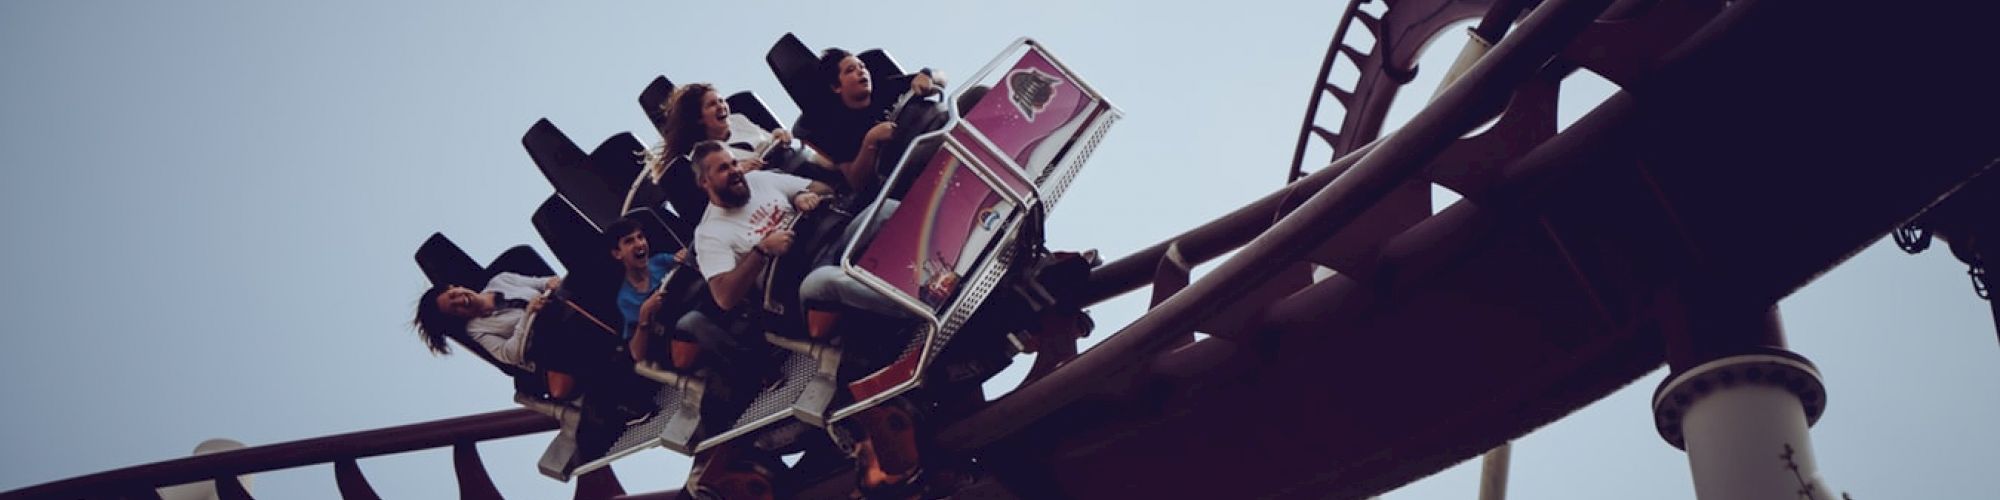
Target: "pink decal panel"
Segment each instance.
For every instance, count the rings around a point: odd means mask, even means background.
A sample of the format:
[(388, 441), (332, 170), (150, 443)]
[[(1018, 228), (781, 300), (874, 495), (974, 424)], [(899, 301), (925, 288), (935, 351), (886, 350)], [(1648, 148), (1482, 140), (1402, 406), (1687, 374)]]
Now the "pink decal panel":
[(953, 154), (937, 154), (912, 185), (897, 211), (887, 219), (854, 264), (885, 281), (897, 290), (929, 306), (934, 312), (947, 303), (957, 290), (960, 277), (968, 273), (973, 262), (997, 233), (1012, 207), (988, 184)]
[(963, 121), (985, 135), (1002, 154), (1011, 158), (1032, 176), (1042, 170), (1053, 157), (1054, 151), (1076, 133), (1081, 122), (1096, 103), (1073, 79), (1036, 50), (1028, 50), (1004, 73), (980, 101), (961, 113)]
[(954, 127), (950, 133), (959, 144), (967, 145), (966, 151), (983, 165), (1017, 198), (1026, 199), (1032, 197), (1035, 193), (1032, 183), (1024, 177), (1021, 172), (1009, 166), (993, 153), (975, 140), (965, 127)]

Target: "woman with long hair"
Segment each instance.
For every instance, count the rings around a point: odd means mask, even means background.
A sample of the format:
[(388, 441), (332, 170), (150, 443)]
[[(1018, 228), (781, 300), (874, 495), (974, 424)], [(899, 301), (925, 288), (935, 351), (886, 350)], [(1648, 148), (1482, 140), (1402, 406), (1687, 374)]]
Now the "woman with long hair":
[(692, 83), (676, 88), (666, 102), (666, 123), (661, 144), (647, 152), (644, 173), (635, 182), (627, 197), (624, 209), (630, 211), (643, 182), (650, 182), (663, 188), (669, 201), (680, 216), (691, 221), (698, 220), (706, 198), (693, 183), (692, 173), (686, 169), (670, 168), (686, 155), (695, 143), (710, 140), (724, 141), (736, 158), (755, 160), (766, 148), (787, 146), (792, 138), (789, 132), (782, 128), (766, 131), (742, 114), (732, 113), (728, 103), (712, 84)]

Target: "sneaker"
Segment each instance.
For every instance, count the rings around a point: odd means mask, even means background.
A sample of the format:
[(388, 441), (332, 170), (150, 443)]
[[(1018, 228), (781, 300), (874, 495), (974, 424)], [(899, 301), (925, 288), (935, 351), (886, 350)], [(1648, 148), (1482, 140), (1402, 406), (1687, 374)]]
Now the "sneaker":
[(635, 426), (645, 422), (651, 419), (658, 414), (658, 410), (650, 410), (643, 413), (632, 416), (625, 421), (625, 425), (628, 427)]
[(659, 410), (657, 408), (645, 407), (635, 407), (624, 404), (619, 404), (613, 410), (617, 412), (617, 416), (622, 417), (623, 425), (629, 427), (643, 423), (657, 415)]
[(760, 385), (759, 393), (768, 392), (784, 386), (788, 383), (788, 378), (780, 373), (770, 373), (765, 376)]

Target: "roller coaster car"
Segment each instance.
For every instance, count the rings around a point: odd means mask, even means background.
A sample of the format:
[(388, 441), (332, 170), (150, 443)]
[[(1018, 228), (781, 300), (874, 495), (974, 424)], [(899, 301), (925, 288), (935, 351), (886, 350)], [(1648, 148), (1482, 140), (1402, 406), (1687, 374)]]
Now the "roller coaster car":
[[(432, 284), (447, 284), (478, 288), (482, 287), (496, 275), (505, 272), (536, 276), (554, 275), (553, 271), (532, 248), (522, 244), (508, 249), (486, 266), (481, 266), (452, 241), (441, 233), (434, 233), (417, 249), (414, 259)], [(517, 393), (516, 400), (532, 407), (534, 403), (546, 403), (560, 406), (566, 404), (549, 398), (545, 380), (536, 374), (496, 360), (475, 342), (461, 332), (449, 338), (461, 346), (462, 350), (471, 352), (514, 380)]]
[(1119, 112), (1032, 41), (1023, 39), (974, 77), (974, 88), (985, 92), (967, 100), (965, 92), (949, 102), (966, 104), (943, 129), (914, 138), (890, 178), (889, 187), (859, 220), (872, 221), (887, 199), (900, 199), (900, 207), (873, 229), (874, 242), (853, 241), (839, 261), (845, 272), (880, 292), (896, 298), (925, 322), (893, 362), (845, 386), (855, 402), (828, 415), (836, 422), (917, 386), (935, 358), (961, 330), (1002, 334), (1019, 328), (966, 324), (981, 307), (1016, 307), (1008, 302), (1045, 300), (1054, 293), (1044, 291), (1026, 296), (1003, 293), (1004, 300), (988, 303), (988, 294), (997, 289), (1010, 289), (1033, 275), (1010, 269), (1033, 269), (1047, 253), (1042, 246), (1041, 223)]
[[(620, 216), (637, 220), (655, 252), (670, 253), (686, 246), (692, 228), (673, 213), (652, 206), (624, 212), (618, 207), (639, 171), (641, 144), (628, 133), (614, 136), (587, 155), (551, 123), (542, 119), (523, 136), (523, 145), (556, 191), (536, 211), (531, 220), (538, 233), (568, 270), (563, 289), (573, 292), (572, 300), (597, 318), (621, 318), (614, 302), (621, 275), (605, 251), (601, 230)], [(538, 465), (543, 474), (560, 479), (591, 470), (642, 449), (692, 441), (699, 418), (702, 387), (698, 381), (669, 372), (642, 368), (635, 370), (661, 385), (637, 390), (649, 391), (658, 411), (651, 417), (638, 422), (603, 422), (601, 418), (579, 418), (596, 412), (568, 412), (561, 431), (547, 448)], [(697, 280), (679, 286), (698, 289), (703, 284)]]
[[(782, 453), (804, 449), (825, 428), (924, 386), (922, 400), (973, 386), (1005, 367), (1013, 352), (1008, 334), (1033, 328), (1034, 312), (1063, 300), (1068, 291), (1047, 285), (1051, 269), (1088, 271), (1087, 259), (1054, 259), (1042, 245), (1041, 223), (1120, 112), (1034, 41), (1021, 38), (976, 75), (958, 95), (898, 108), (890, 117), (900, 123), (931, 123), (929, 127), (899, 127), (897, 155), (884, 161), (886, 182), (844, 211), (827, 208), (810, 212), (794, 222), (794, 248), (767, 270), (762, 320), (741, 328), (761, 330), (768, 341), (786, 350), (775, 366), (782, 380), (724, 409), (703, 400), (703, 383), (682, 381), (682, 399), (662, 409), (689, 416), (671, 421), (685, 432), (693, 418), (703, 418), (697, 437), (634, 426), (625, 435), (657, 437), (620, 442), (606, 456), (585, 461), (558, 477), (584, 473), (652, 442), (691, 456), (728, 444)], [(843, 317), (837, 342), (816, 341), (806, 335), (796, 287), (807, 270), (830, 264), (902, 305), (916, 321)], [(767, 59), (793, 98), (810, 98), (811, 73), (797, 71), (814, 53), (788, 34)], [(894, 61), (878, 50), (864, 52), (872, 67), (895, 70)], [(865, 224), (852, 238), (840, 242), (846, 224)], [(901, 203), (893, 213), (881, 213), (887, 199)]]
[[(851, 240), (834, 242), (817, 252), (799, 252), (800, 241), (774, 266), (767, 290), (766, 308), (789, 317), (765, 338), (808, 359), (786, 362), (787, 384), (760, 396), (734, 427), (702, 442), (697, 451), (748, 436), (757, 447), (775, 451), (790, 445), (791, 424), (759, 429), (785, 419), (816, 427), (840, 421), (926, 384), (978, 382), (1004, 366), (990, 366), (979, 376), (932, 377), (934, 365), (961, 332), (991, 340), (1026, 328), (1027, 314), (980, 314), (984, 324), (967, 323), (979, 311), (1034, 312), (1065, 292), (1042, 289), (1039, 273), (1049, 252), (1042, 247), (1041, 223), (1120, 112), (1034, 41), (1021, 38), (971, 79), (966, 91), (937, 103), (946, 118), (929, 130), (898, 127), (907, 146), (900, 150), (884, 185), (850, 220), (865, 225)], [(796, 332), (795, 287), (809, 263), (835, 263), (852, 278), (900, 303), (917, 322), (867, 321), (843, 333), (840, 345), (809, 340)], [(812, 52), (787, 34), (769, 56), (772, 67), (796, 98), (808, 87), (785, 61), (802, 61)], [(839, 234), (837, 221), (802, 233)], [(907, 104), (890, 115), (899, 122), (910, 119)], [(839, 219), (846, 217), (817, 209), (806, 216)], [(886, 200), (898, 200), (901, 207), (884, 216)], [(1007, 342), (968, 342), (998, 350)], [(842, 355), (877, 349), (884, 355)]]
[[(621, 215), (638, 221), (656, 253), (669, 253), (687, 246), (693, 230), (675, 211), (698, 215), (707, 202), (688, 178), (685, 186), (675, 186), (673, 176), (627, 199), (627, 192), (640, 171), (641, 145), (629, 134), (618, 134), (587, 155), (548, 120), (541, 120), (523, 136), (524, 147), (557, 192), (538, 208), (532, 219), (537, 231), (570, 271), (564, 288), (580, 291), (578, 302), (599, 318), (618, 318), (613, 298), (622, 278), (607, 257), (601, 230)], [(666, 364), (641, 364), (634, 368), (638, 374), (662, 384), (656, 417), (625, 426), (605, 443), (602, 439), (579, 440), (583, 433), (572, 422), (551, 442), (540, 464), (543, 473), (561, 480), (593, 470), (632, 453), (659, 445), (692, 455), (708, 392), (704, 379)], [(701, 277), (691, 268), (682, 267), (670, 272), (664, 281), (668, 303), (662, 314), (671, 318), (692, 309), (716, 309)], [(642, 108), (658, 124), (663, 124), (662, 106), (674, 88), (669, 80), (659, 76), (638, 96)], [(755, 95), (744, 91), (730, 97), (732, 106), (766, 129), (775, 128), (777, 121)], [(738, 412), (710, 404), (711, 421), (731, 422)], [(663, 209), (661, 199), (675, 208), (672, 212)], [(662, 340), (651, 344), (662, 347), (669, 342)]]
[[(661, 159), (668, 165), (657, 183), (639, 183), (625, 200), (624, 209), (628, 211), (641, 207), (669, 206), (682, 220), (699, 222), (708, 203), (705, 193), (696, 184), (686, 157)], [(676, 88), (666, 76), (658, 76), (639, 94), (638, 103), (662, 138), (666, 135), (668, 102)], [(759, 96), (749, 91), (741, 91), (724, 98), (733, 114), (740, 114), (767, 132), (784, 127)], [(821, 181), (836, 181), (838, 174), (825, 169), (808, 166), (805, 155), (796, 155), (791, 148), (772, 148), (765, 153), (766, 164), (786, 173)]]
[[(563, 479), (594, 470), (632, 453), (661, 446), (689, 453), (702, 417), (705, 386), (700, 379), (657, 366), (638, 365), (634, 369), (639, 375), (659, 383), (651, 397), (658, 410), (651, 417), (635, 422), (612, 422), (579, 418), (582, 412), (556, 413), (563, 423), (560, 433), (550, 442), (537, 466), (548, 477)], [(553, 195), (533, 215), (535, 228), (571, 271), (565, 278), (564, 289), (577, 291), (576, 301), (599, 318), (619, 318), (615, 305), (616, 288), (623, 283), (617, 266), (608, 259), (600, 232), (559, 196)], [(637, 222), (656, 253), (672, 253), (684, 247), (688, 230), (675, 228), (662, 220), (674, 220), (672, 215), (653, 208), (641, 208), (626, 215)], [(705, 282), (690, 268), (677, 268), (665, 277), (662, 287), (666, 288), (672, 315), (709, 300)]]
[[(681, 398), (678, 387), (639, 388), (652, 392), (651, 397), (662, 409), (657, 414), (638, 423), (639, 433), (626, 428), (624, 421), (613, 425), (592, 424), (594, 420), (602, 420), (595, 410), (579, 404), (577, 400), (559, 400), (550, 396), (544, 373), (524, 369), (499, 361), (463, 332), (449, 336), (464, 351), (473, 353), (514, 380), (516, 403), (559, 420), (561, 431), (543, 455), (540, 466), (544, 473), (556, 477), (565, 477), (579, 456), (589, 457), (605, 455), (605, 448), (615, 449), (626, 441), (643, 441), (648, 433), (655, 439), (674, 422), (676, 406)], [(524, 245), (511, 248), (485, 266), (480, 266), (459, 247), (440, 233), (434, 233), (417, 250), (415, 260), (431, 282), (481, 288), (498, 273), (509, 272), (532, 276), (548, 276), (556, 274), (532, 249)], [(565, 289), (578, 287), (566, 280)], [(592, 436), (587, 440), (578, 440), (579, 436)]]

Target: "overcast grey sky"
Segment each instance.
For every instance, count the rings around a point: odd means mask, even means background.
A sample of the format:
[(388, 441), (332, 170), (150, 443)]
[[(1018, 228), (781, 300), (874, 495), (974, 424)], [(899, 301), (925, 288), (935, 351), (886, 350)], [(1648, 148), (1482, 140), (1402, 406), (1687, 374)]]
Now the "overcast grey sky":
[[(1343, 2), (1283, 3), (1046, 2), (1037, 0), (934, 7), (891, 28), (877, 14), (908, 2), (771, 4), (632, 2), (0, 2), (0, 204), (0, 274), (10, 286), (0, 307), (8, 321), (0, 356), (2, 490), (118, 467), (184, 456), (202, 439), (225, 436), (255, 445), (510, 408), (510, 384), (473, 356), (431, 357), (405, 325), (416, 294), (426, 284), (409, 256), (430, 231), (444, 231), (482, 261), (514, 243), (541, 246), (526, 218), (550, 189), (519, 147), (519, 136), (536, 118), (549, 117), (587, 149), (614, 132), (649, 130), (634, 96), (656, 74), (760, 93), (784, 119), (796, 114), (761, 59), (766, 48), (787, 30), (814, 46), (887, 47), (905, 66), (932, 66), (966, 77), (1017, 36), (1038, 37), (1127, 112), (1050, 221), (1054, 246), (1099, 248), (1114, 258), (1158, 241), (1278, 188), (1309, 87)], [(1985, 304), (1972, 297), (1963, 267), (1940, 250), (1911, 258), (1883, 241), (1786, 301), (1782, 306), (1793, 347), (1823, 368), (1831, 406), (1813, 436), (1830, 484), (1859, 498), (1991, 498), (1991, 466), (2000, 463), (1999, 345)], [(1647, 398), (1664, 373), (1659, 372), (1522, 440), (1515, 449), (1511, 494), (1532, 499), (1691, 498), (1686, 457), (1653, 434)], [(448, 452), (428, 451), (361, 461), (377, 490), (390, 499), (453, 497)], [(550, 434), (483, 443), (485, 462), (503, 491), (517, 498), (563, 498), (568, 486), (537, 476), (533, 464)], [(259, 474), (254, 490), (264, 498), (335, 498), (330, 466)], [(628, 491), (652, 491), (679, 484), (688, 462), (662, 449), (617, 464)], [(1385, 496), (1392, 499), (1464, 499), (1476, 492), (1477, 463), (1457, 467)], [(1127, 297), (1095, 308), (1106, 334), (1140, 313), (1143, 298)], [(1578, 84), (1562, 112), (1571, 120), (1613, 88)], [(1392, 115), (1399, 122), (1430, 92), (1425, 87)], [(1423, 65), (1442, 69), (1452, 54), (1437, 50)]]

